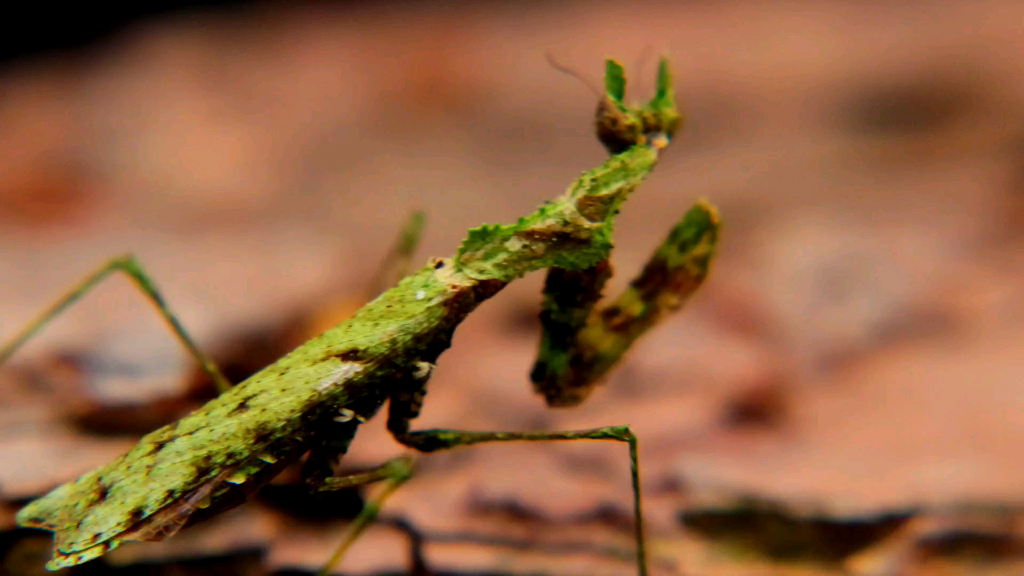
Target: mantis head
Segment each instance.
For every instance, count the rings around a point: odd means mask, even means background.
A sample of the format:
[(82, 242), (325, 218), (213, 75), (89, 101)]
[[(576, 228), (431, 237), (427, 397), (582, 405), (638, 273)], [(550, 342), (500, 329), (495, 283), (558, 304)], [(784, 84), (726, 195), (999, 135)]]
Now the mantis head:
[(596, 115), (597, 137), (611, 154), (618, 154), (636, 145), (646, 145), (664, 148), (681, 126), (683, 119), (676, 108), (668, 60), (663, 57), (659, 62), (655, 96), (642, 106), (629, 106), (624, 102), (625, 90), (625, 77), (623, 67), (614, 60), (606, 60), (605, 73), (605, 94), (599, 104)]

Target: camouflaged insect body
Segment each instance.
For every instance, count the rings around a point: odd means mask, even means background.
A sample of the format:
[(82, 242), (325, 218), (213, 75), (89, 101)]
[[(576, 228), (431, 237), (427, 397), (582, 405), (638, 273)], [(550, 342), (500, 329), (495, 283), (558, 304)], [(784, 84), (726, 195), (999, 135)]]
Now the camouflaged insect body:
[[(56, 557), (50, 568), (76, 564), (106, 552), (123, 541), (117, 537), (217, 479), (204, 506), (263, 471), (295, 459), (305, 450), (314, 421), (333, 416), (344, 407), (358, 408), (364, 418), (372, 416), (385, 400), (386, 380), (399, 377), (418, 358), (434, 359), (446, 347), (456, 324), (481, 300), (493, 293), (493, 283), (460, 280), (462, 276), (431, 266), (410, 277), (339, 326), (314, 339), (181, 420), (147, 435), (129, 453), (26, 506), (18, 515), (18, 523), (56, 531)], [(162, 539), (162, 530), (147, 530), (157, 539)]]
[(346, 444), (360, 421), (375, 414), (389, 397), (400, 393), (398, 383), (409, 378), (429, 378), (423, 371), (449, 346), (453, 331), (468, 313), (511, 281), (531, 271), (551, 267), (572, 270), (592, 268), (609, 256), (613, 220), (624, 200), (653, 169), (660, 149), (678, 126), (679, 117), (672, 104), (667, 63), (659, 69), (658, 94), (645, 108), (619, 107), (624, 86), (619, 65), (608, 63), (614, 91), (616, 117), (643, 127), (641, 136), (598, 168), (583, 174), (565, 193), (512, 225), (484, 226), (470, 231), (454, 259), (437, 259), (361, 309), (355, 316), (307, 343), (179, 421), (146, 435), (130, 452), (27, 505), (17, 516), (18, 524), (55, 531), (55, 553), (48, 569), (67, 567), (95, 558), (129, 540), (164, 540), (201, 511), (211, 515), (240, 502), (282, 468), (316, 445), (325, 421), (338, 420), (338, 414), (357, 415), (344, 430)]

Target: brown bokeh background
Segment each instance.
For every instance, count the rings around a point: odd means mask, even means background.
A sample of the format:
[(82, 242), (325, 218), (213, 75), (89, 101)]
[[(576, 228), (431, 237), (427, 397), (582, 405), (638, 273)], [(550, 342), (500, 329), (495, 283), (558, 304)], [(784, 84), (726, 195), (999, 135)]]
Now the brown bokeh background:
[[(667, 574), (883, 574), (1024, 573), (1021, 548), (1023, 362), (1024, 214), (1024, 7), (1014, 2), (849, 3), (822, 1), (803, 3), (541, 3), (432, 5), (256, 4), (229, 10), (193, 10), (141, 20), (85, 49), (23, 58), (0, 69), (0, 335), (7, 337), (107, 256), (138, 253), (192, 333), (209, 349), (230, 347), (237, 335), (258, 333), (271, 341), (295, 337), (295, 314), (327, 325), (361, 300), (406, 214), (423, 207), (430, 221), (418, 258), (451, 254), (468, 227), (522, 216), (605, 158), (590, 129), (595, 100), (586, 87), (548, 66), (545, 51), (597, 84), (605, 56), (624, 61), (635, 98), (649, 96), (655, 68), (645, 51), (670, 55), (686, 128), (619, 219), (613, 291), (622, 287), (673, 223), (700, 196), (717, 204), (726, 227), (713, 276), (691, 306), (641, 341), (591, 401), (574, 411), (551, 411), (530, 390), (527, 375), (537, 344), (540, 276), (517, 282), (470, 317), (438, 364), (420, 426), (480, 429), (578, 428), (629, 423), (639, 435), (655, 571)], [(423, 458), (420, 473), (385, 509), (427, 534), (426, 558), (433, 570), (460, 573), (631, 574), (631, 564), (607, 551), (557, 552), (544, 547), (568, 541), (630, 549), (628, 467), (622, 446), (580, 444), (481, 446)], [(106, 461), (131, 445), (131, 435), (90, 432), (73, 416), (111, 406), (146, 406), (186, 390), (192, 364), (129, 282), (113, 279), (55, 323), (0, 372), (0, 480), (8, 528), (17, 503)], [(127, 546), (111, 556), (114, 564), (265, 549), (264, 567), (313, 567), (327, 557), (344, 524), (304, 522), (256, 503), (162, 544)], [(351, 551), (345, 573), (379, 573), (407, 569), (407, 542), (400, 530), (381, 525)], [(345, 464), (366, 467), (401, 452), (377, 421), (361, 430)], [(837, 554), (811, 552), (843, 540), (828, 529), (877, 524), (888, 513), (904, 521)], [(700, 513), (710, 510), (752, 514), (736, 528), (702, 528)], [(935, 544), (964, 534), (981, 541), (966, 555)], [(788, 556), (763, 543), (777, 539), (798, 550)], [(504, 538), (518, 545), (474, 542), (474, 538)]]

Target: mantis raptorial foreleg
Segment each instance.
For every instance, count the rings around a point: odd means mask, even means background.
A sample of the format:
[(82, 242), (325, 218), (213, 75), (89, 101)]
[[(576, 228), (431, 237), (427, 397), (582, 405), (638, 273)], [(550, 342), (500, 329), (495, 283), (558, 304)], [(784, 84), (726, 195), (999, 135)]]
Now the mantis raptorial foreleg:
[(550, 406), (574, 406), (584, 401), (604, 374), (619, 360), (636, 339), (669, 313), (680, 308), (702, 283), (707, 275), (717, 242), (718, 230), (717, 214), (708, 204), (701, 202), (692, 208), (674, 228), (648, 261), (641, 272), (621, 295), (601, 309), (595, 309), (605, 282), (611, 275), (611, 267), (607, 259), (590, 268), (574, 271), (557, 268), (550, 269), (546, 279), (541, 317), (543, 333), (537, 360), (531, 372), (535, 391), (543, 395)]
[(33, 321), (0, 350), (0, 365), (4, 364), (18, 349), (48, 323), (114, 272), (120, 271), (128, 275), (156, 308), (167, 323), (177, 338), (215, 383), (220, 393), (229, 389), (233, 386), (213, 361), (200, 350), (166, 302), (152, 279), (145, 271), (136, 256), (129, 254), (113, 258), (71, 288), (65, 295)]

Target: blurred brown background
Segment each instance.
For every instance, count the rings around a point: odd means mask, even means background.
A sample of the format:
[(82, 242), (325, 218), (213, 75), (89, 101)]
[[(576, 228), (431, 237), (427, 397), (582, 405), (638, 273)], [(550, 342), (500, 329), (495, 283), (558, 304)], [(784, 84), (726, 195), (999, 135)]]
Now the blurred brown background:
[[(489, 429), (577, 428), (629, 423), (639, 435), (654, 570), (666, 574), (1024, 574), (1020, 440), (1024, 434), (1022, 222), (1024, 218), (1024, 5), (1011, 2), (820, 2), (329, 4), (262, 3), (183, 9), (140, 18), (81, 46), (9, 58), (0, 70), (0, 336), (7, 338), (69, 285), (113, 254), (138, 253), (192, 333), (210, 350), (235, 348), (239, 333), (277, 342), (334, 320), (359, 303), (406, 213), (424, 207), (430, 220), (418, 259), (452, 253), (468, 227), (522, 216), (605, 157), (591, 130), (594, 98), (584, 86), (547, 65), (545, 51), (596, 83), (609, 55), (625, 63), (635, 99), (649, 96), (655, 72), (650, 52), (670, 55), (687, 126), (619, 220), (613, 291), (623, 286), (676, 219), (700, 196), (720, 206), (725, 237), (712, 278), (690, 307), (644, 339), (590, 402), (572, 411), (548, 411), (527, 382), (538, 333), (539, 275), (517, 282), (469, 318), (436, 370), (420, 426)], [(423, 458), (421, 472), (385, 510), (425, 534), (427, 564), (439, 574), (631, 574), (630, 550), (628, 468), (622, 446), (579, 443), (480, 447)], [(18, 504), (115, 456), (132, 444), (133, 434), (81, 425), (106, 410), (161, 405), (166, 417), (193, 405), (165, 405), (189, 387), (191, 363), (130, 283), (113, 279), (51, 326), (0, 373), (0, 481), (8, 529)], [(344, 524), (305, 521), (256, 503), (159, 545), (126, 546), (110, 559), (116, 565), (262, 551), (258, 565), (230, 564), (235, 571), (314, 567), (327, 557)], [(379, 526), (357, 545), (344, 564), (345, 573), (376, 574), (408, 570), (408, 539), (394, 527)], [(363, 428), (345, 463), (361, 468), (401, 452), (377, 421)], [(6, 571), (36, 568), (48, 539), (28, 546), (8, 532)]]

